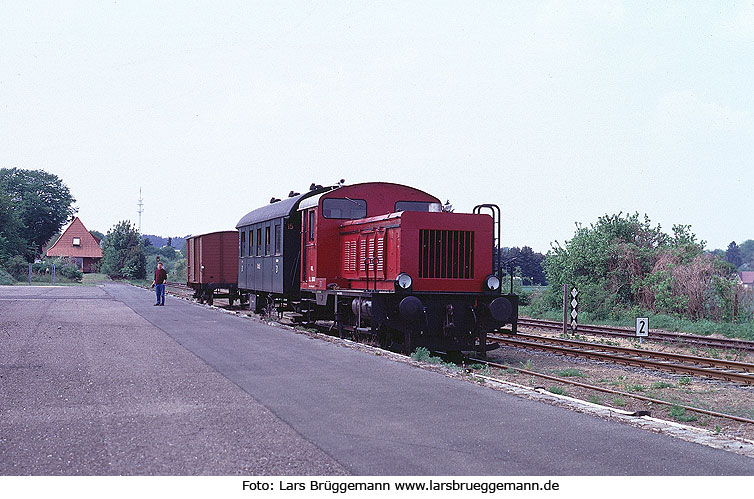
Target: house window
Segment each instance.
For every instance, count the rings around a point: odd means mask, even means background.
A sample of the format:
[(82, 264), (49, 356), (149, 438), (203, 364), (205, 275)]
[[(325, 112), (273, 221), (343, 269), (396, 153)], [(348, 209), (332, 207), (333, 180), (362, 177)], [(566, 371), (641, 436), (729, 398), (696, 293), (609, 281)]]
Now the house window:
[(73, 246), (80, 246), (80, 238), (76, 237), (74, 237), (73, 240)]

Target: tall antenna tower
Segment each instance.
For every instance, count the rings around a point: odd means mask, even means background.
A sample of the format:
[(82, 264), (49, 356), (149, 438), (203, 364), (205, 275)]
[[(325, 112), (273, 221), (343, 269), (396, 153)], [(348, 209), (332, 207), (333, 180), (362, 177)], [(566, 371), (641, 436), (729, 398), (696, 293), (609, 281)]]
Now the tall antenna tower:
[(139, 232), (141, 235), (141, 215), (143, 212), (143, 202), (141, 189), (140, 187), (140, 191), (138, 203), (139, 226)]

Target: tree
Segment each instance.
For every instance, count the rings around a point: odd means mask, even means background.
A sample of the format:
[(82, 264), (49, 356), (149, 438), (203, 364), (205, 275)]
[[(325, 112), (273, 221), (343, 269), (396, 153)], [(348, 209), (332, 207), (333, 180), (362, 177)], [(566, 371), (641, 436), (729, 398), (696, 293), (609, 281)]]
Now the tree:
[(740, 248), (734, 241), (729, 244), (727, 249), (725, 253), (725, 260), (732, 264), (733, 266), (737, 268), (743, 264), (743, 260)]
[(744, 264), (748, 264), (750, 266), (754, 266), (754, 240), (749, 239), (740, 244), (739, 248), (741, 252), (742, 259)]
[(103, 257), (101, 263), (101, 271), (113, 277), (122, 277), (132, 279), (144, 279), (146, 275), (146, 259), (142, 241), (136, 228), (127, 221), (121, 221), (108, 232), (103, 243)]
[(101, 243), (106, 236), (102, 233), (96, 230), (89, 230), (89, 233), (94, 237)]
[(172, 237), (168, 237), (167, 243), (166, 246), (171, 247), (172, 247)]
[(1, 168), (0, 173), (0, 191), (9, 198), (21, 224), (18, 235), (26, 244), (24, 255), (29, 261), (39, 254), (43, 246), (76, 213), (76, 209), (72, 206), (75, 201), (66, 185), (56, 175), (40, 170), (28, 170), (13, 168)]
[[(547, 282), (542, 265), (544, 258), (543, 254), (534, 252), (532, 248), (525, 246), (521, 248), (515, 247), (501, 249), (501, 264), (505, 272), (509, 272), (509, 266), (520, 268), (521, 277), (530, 281), (535, 284), (543, 285)], [(510, 265), (505, 264), (510, 261)]]
[(578, 225), (575, 236), (563, 246), (556, 244), (546, 256), (544, 265), (548, 280), (553, 287), (550, 294), (551, 305), (557, 304), (560, 285), (576, 286), (579, 290), (580, 307), (601, 318), (635, 307), (640, 307), (653, 312), (668, 313), (697, 318), (722, 318), (731, 316), (733, 309), (733, 284), (727, 264), (717, 256), (704, 252), (704, 241), (698, 241), (688, 225), (674, 225), (671, 235), (663, 233), (659, 225), (653, 227), (645, 214), (642, 222), (637, 213), (633, 215), (605, 215), (588, 227)]
[(20, 236), (23, 229), (23, 224), (11, 198), (4, 192), (0, 190), (0, 264), (13, 256), (26, 254), (28, 249), (26, 241)]

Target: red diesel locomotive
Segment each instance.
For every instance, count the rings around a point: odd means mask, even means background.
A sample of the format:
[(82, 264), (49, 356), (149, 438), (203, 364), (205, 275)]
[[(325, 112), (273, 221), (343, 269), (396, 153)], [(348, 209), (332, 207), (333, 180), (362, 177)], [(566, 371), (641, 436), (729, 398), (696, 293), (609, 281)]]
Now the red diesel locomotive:
[[(439, 199), (415, 188), (389, 183), (365, 183), (353, 185), (326, 187), (314, 186), (305, 194), (291, 192), (286, 200), (273, 199), (269, 205), (250, 212), (238, 222), (238, 288), (244, 302), (248, 299), (253, 309), (260, 310), (271, 304), (292, 308), (306, 321), (332, 320), (340, 333), (371, 334), (384, 346), (397, 347), (408, 353), (420, 345), (436, 351), (474, 350), (483, 353), (490, 348), (485, 341), (488, 332), (510, 323), (515, 332), (518, 314), (518, 296), (501, 292), (501, 277), (493, 262), (493, 247), (499, 246), (500, 211), (493, 205), (479, 205), (471, 215), (444, 211)], [(488, 208), (493, 216), (481, 212)]]

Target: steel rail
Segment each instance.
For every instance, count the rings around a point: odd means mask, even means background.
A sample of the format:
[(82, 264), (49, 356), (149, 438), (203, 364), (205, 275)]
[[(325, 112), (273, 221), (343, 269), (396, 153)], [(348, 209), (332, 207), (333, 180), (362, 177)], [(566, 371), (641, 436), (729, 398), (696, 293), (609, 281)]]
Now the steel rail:
[[(583, 348), (589, 348), (635, 356), (657, 358), (672, 361), (677, 361), (709, 366), (724, 369), (737, 369), (746, 372), (754, 373), (754, 364), (743, 362), (667, 352), (663, 352), (652, 350), (648, 350), (583, 341), (559, 338), (553, 338), (527, 334), (523, 333), (518, 333), (514, 338), (520, 338), (531, 341), (546, 342), (561, 345), (568, 345)], [(496, 338), (505, 338), (496, 336), (492, 336)]]
[[(658, 331), (654, 330), (646, 339), (650, 341), (662, 341), (686, 343), (708, 347), (739, 350), (754, 351), (754, 341), (736, 339), (712, 338), (705, 336), (685, 334), (674, 332)], [(612, 326), (592, 325), (579, 325), (576, 332), (587, 334), (636, 338), (634, 331), (631, 329)], [(527, 318), (518, 318), (518, 326), (537, 327), (547, 329), (562, 330), (562, 322)]]
[(750, 384), (754, 384), (754, 374), (747, 373), (723, 371), (688, 365), (675, 364), (671, 362), (639, 358), (592, 350), (588, 350), (567, 346), (541, 343), (535, 341), (519, 340), (514, 337), (500, 337), (488, 335), (488, 339), (509, 346), (528, 348), (569, 355), (585, 357), (609, 362), (648, 368), (652, 368), (672, 372), (696, 375)]
[(628, 392), (623, 392), (611, 389), (545, 374), (506, 365), (472, 357), (468, 360), (504, 370), (514, 370), (524, 374), (531, 375), (558, 382), (593, 390), (611, 394), (629, 397), (659, 405), (674, 406), (695, 412), (715, 417), (729, 419), (750, 424), (754, 424), (754, 420), (749, 419), (737, 416), (674, 403)]

